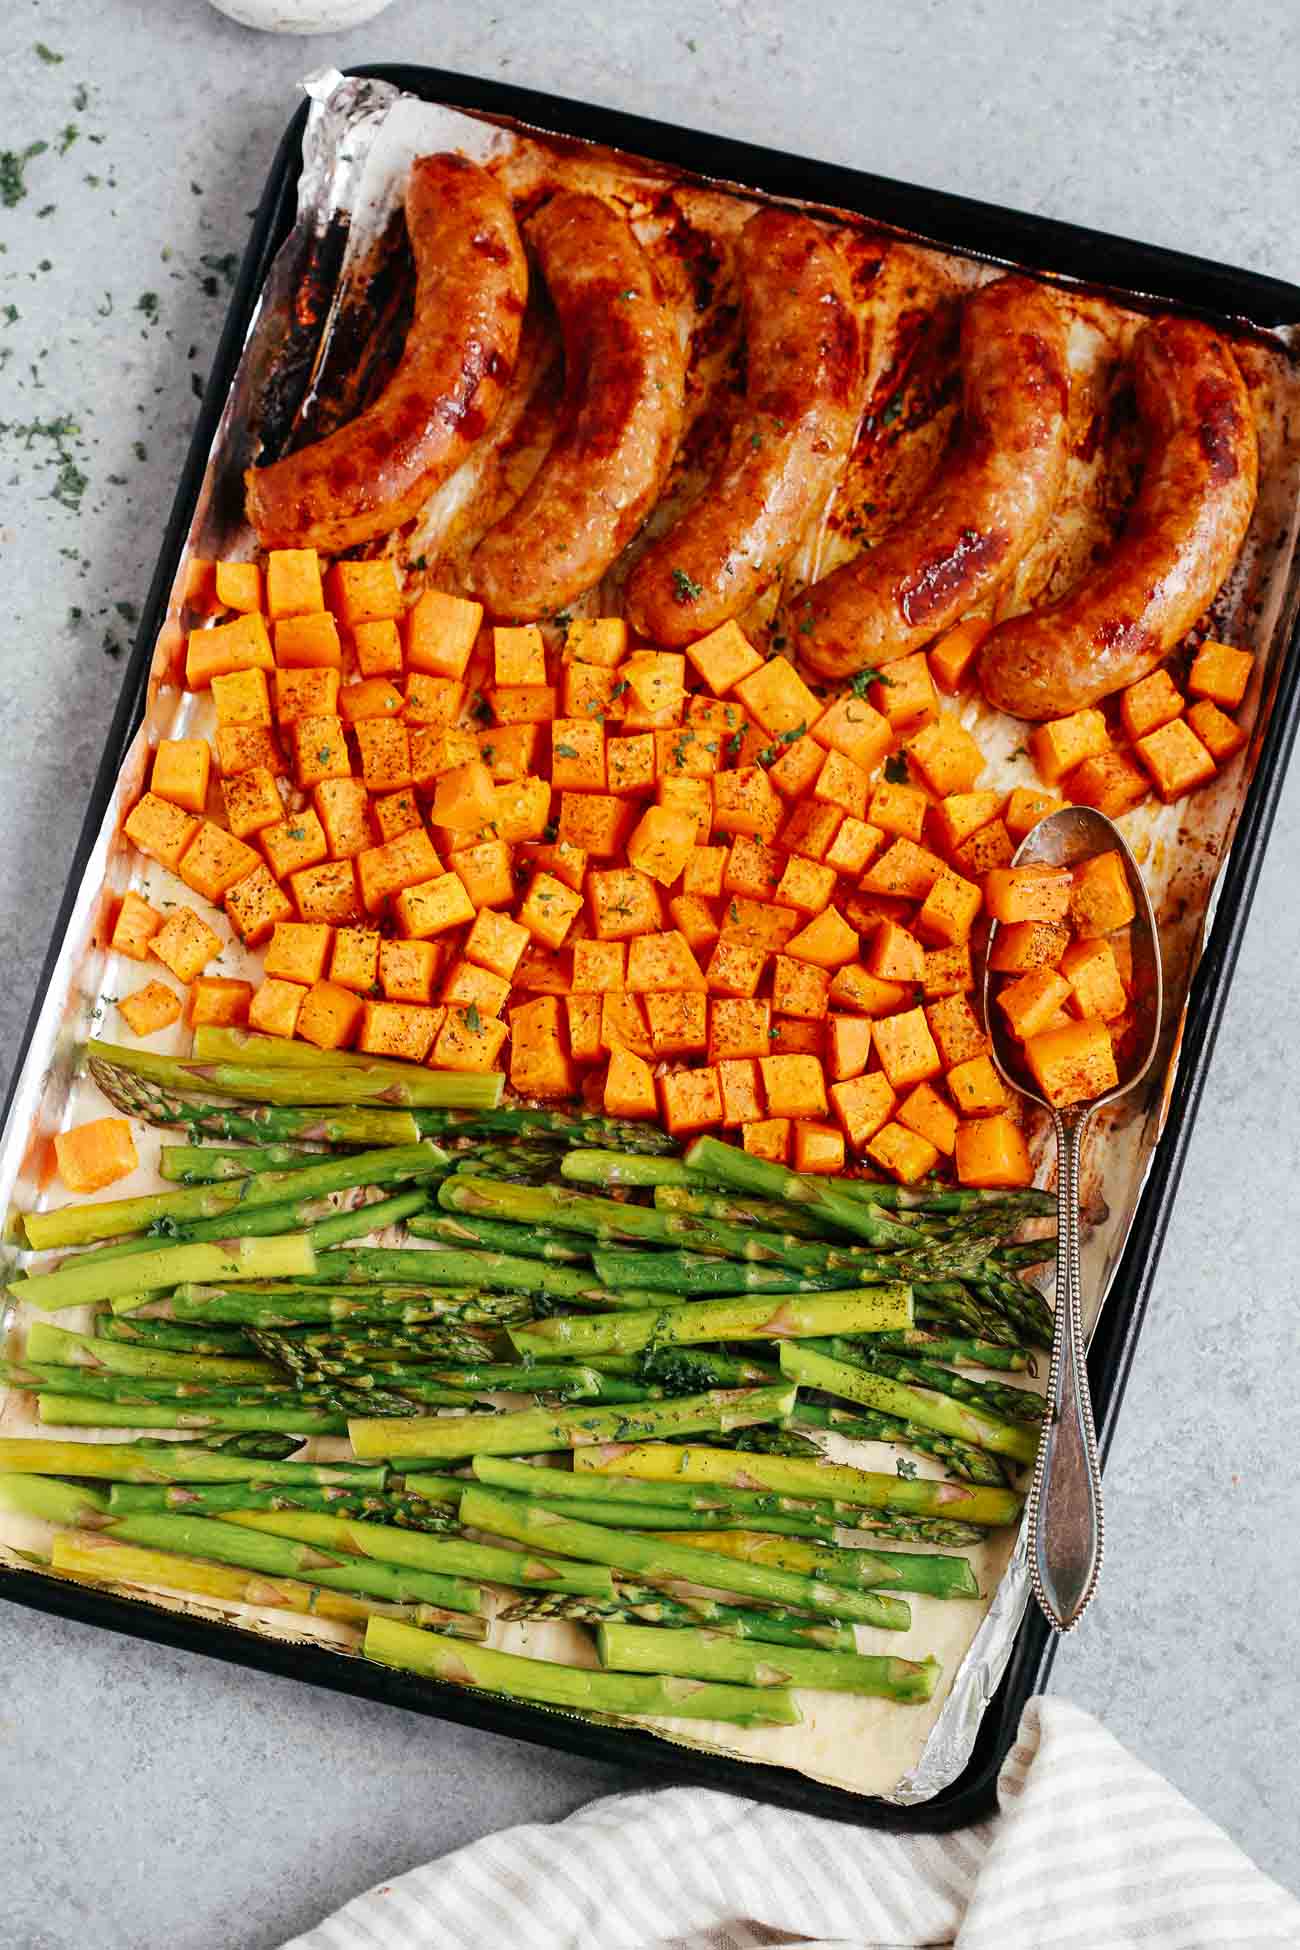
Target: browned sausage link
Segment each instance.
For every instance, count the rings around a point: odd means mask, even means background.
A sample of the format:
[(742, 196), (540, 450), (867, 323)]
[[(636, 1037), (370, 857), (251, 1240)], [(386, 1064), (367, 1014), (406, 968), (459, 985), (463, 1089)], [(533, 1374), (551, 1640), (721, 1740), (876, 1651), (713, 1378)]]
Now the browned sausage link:
[(1058, 607), (1013, 618), (992, 633), (981, 651), (980, 677), (985, 694), (994, 705), (1024, 719), (1048, 719), (1080, 709), (1143, 677), (1167, 655), (1212, 601), (1232, 566), (1249, 526), (1257, 491), (1257, 443), (1247, 390), (1228, 345), (1209, 328), (1187, 319), (1163, 318), (1142, 330), (1134, 349), (1134, 381), (1147, 449), (1140, 489), (1119, 539), (1098, 570)]
[(986, 285), (966, 302), (962, 323), (963, 414), (958, 440), (931, 487), (882, 543), (830, 574), (794, 601), (786, 626), (801, 658), (825, 675), (843, 676), (897, 659), (920, 648), (1003, 584), (1043, 530), (1062, 485), (1067, 453), (1067, 319), (1061, 306), (1046, 287), (1010, 276)]
[(745, 610), (780, 571), (840, 472), (861, 416), (865, 376), (848, 269), (816, 224), (791, 212), (768, 208), (752, 218), (739, 236), (738, 257), (746, 346), (746, 393), (730, 432), (726, 455), (701, 497), (642, 559), (628, 582), (625, 613), (638, 633), (664, 645), (684, 645)]
[(677, 326), (663, 301), (652, 266), (625, 221), (595, 195), (567, 191), (554, 197), (526, 227), (562, 327), (567, 379), (554, 443), (524, 495), (474, 550), (468, 571), (472, 588), (496, 617), (530, 620), (555, 612), (596, 583), (643, 521), (659, 495), (681, 433), (685, 367)]
[(414, 310), (400, 361), (382, 395), (348, 425), (264, 468), (247, 470), (248, 517), (265, 547), (311, 545), (332, 552), (381, 536), (408, 520), (456, 469), (496, 416), (516, 358), (527, 291), (527, 263), (508, 199), (492, 178), (476, 165), (453, 153), (418, 158), (412, 166), (405, 197), (405, 218), (416, 267)]

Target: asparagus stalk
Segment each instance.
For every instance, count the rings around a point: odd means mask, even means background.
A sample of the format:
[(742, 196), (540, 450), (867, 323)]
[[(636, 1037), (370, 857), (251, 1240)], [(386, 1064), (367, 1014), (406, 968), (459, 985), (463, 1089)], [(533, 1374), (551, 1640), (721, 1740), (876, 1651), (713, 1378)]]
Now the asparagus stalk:
[(588, 1242), (579, 1234), (540, 1233), (530, 1227), (486, 1219), (471, 1219), (458, 1214), (429, 1212), (415, 1217), (407, 1227), (413, 1237), (436, 1240), (442, 1245), (495, 1252), (570, 1264), (587, 1263), (590, 1256)]
[(510, 1587), (606, 1596), (613, 1591), (609, 1570), (595, 1561), (569, 1562), (563, 1554), (524, 1553), (469, 1541), (459, 1536), (437, 1536), (318, 1512), (231, 1510), (222, 1522), (263, 1535), (288, 1539), (326, 1552), (350, 1554), (426, 1573), (488, 1581)]
[(607, 1618), (635, 1620), (657, 1626), (707, 1626), (714, 1631), (776, 1645), (817, 1647), (829, 1651), (855, 1652), (856, 1639), (853, 1627), (825, 1618), (806, 1617), (777, 1607), (761, 1610), (730, 1605), (721, 1601), (692, 1595), (670, 1596), (665, 1593), (616, 1581), (616, 1597), (602, 1600), (565, 1596), (538, 1595), (518, 1599), (500, 1614), (503, 1621), (540, 1622), (563, 1621), (597, 1625)]
[[(260, 1383), (233, 1383), (204, 1385), (188, 1381), (126, 1376), (59, 1364), (0, 1363), (0, 1377), (6, 1385), (40, 1393), (56, 1393), (90, 1402), (153, 1407), (175, 1402), (202, 1412), (230, 1406), (279, 1410), (303, 1408), (341, 1414), (341, 1408), (334, 1395), (325, 1390), (301, 1391), (287, 1384), (276, 1386)], [(472, 1393), (457, 1393), (445, 1406), (473, 1406)], [(409, 1402), (397, 1412), (414, 1413)]]
[[(431, 1249), (361, 1247), (320, 1254), (316, 1274), (322, 1283), (364, 1283), (393, 1281), (427, 1287), (446, 1286), (500, 1290), (517, 1294), (540, 1294), (590, 1305), (610, 1304), (615, 1297), (606, 1293), (588, 1269), (498, 1253), (441, 1248)], [(502, 1184), (498, 1189), (507, 1194), (534, 1189)]]
[(959, 1214), (994, 1211), (1007, 1216), (1008, 1229), (1028, 1218), (1056, 1214), (1056, 1194), (1033, 1188), (1007, 1191), (925, 1184), (913, 1187), (861, 1179), (836, 1181), (842, 1191), (886, 1210), (917, 1211), (934, 1214)]
[[(640, 1289), (683, 1296), (753, 1293), (811, 1293), (846, 1290), (862, 1283), (857, 1272), (803, 1272), (780, 1265), (759, 1264), (676, 1251), (647, 1252), (633, 1248), (596, 1248), (591, 1255), (596, 1279), (609, 1293), (622, 1294), (633, 1284)], [(894, 1278), (900, 1269), (884, 1256), (878, 1262), (885, 1278)]]
[(741, 1725), (798, 1723), (800, 1715), (789, 1693), (779, 1688), (765, 1689), (706, 1684), (678, 1678), (593, 1671), (491, 1650), (483, 1645), (467, 1645), (384, 1618), (373, 1618), (367, 1626), (364, 1651), (374, 1661), (425, 1677), (502, 1694), (509, 1698), (581, 1713), (637, 1718), (710, 1719)]
[(193, 1382), (200, 1385), (273, 1382), (280, 1378), (274, 1365), (267, 1360), (193, 1354), (147, 1346), (136, 1346), (61, 1329), (49, 1322), (37, 1320), (29, 1324), (26, 1353), (31, 1362), (77, 1367), (114, 1375)]
[(433, 1175), (450, 1165), (448, 1155), (425, 1141), (407, 1147), (392, 1146), (348, 1156), (317, 1159), (304, 1169), (267, 1171), (247, 1177), (118, 1200), (70, 1205), (48, 1212), (28, 1212), (23, 1219), (28, 1243), (36, 1251), (85, 1244), (88, 1240), (118, 1238), (167, 1222), (173, 1226), (206, 1219), (226, 1220), (232, 1212), (280, 1204), (287, 1199), (301, 1201), (364, 1186), (381, 1186)]
[(562, 1390), (597, 1399), (603, 1378), (593, 1370), (574, 1363), (494, 1363), (487, 1359), (443, 1366), (434, 1365), (434, 1356), (425, 1350), (417, 1350), (431, 1365), (409, 1365), (401, 1359), (382, 1360), (363, 1348), (341, 1358), (296, 1346), (289, 1336), (258, 1333), (258, 1342), (273, 1359), (282, 1359), (301, 1386), (328, 1386), (339, 1380), (351, 1386), (377, 1385), (399, 1389), (424, 1385), (475, 1391), (509, 1391), (535, 1393)]
[(169, 1317), (177, 1321), (228, 1324), (275, 1329), (318, 1326), (342, 1327), (349, 1335), (365, 1326), (429, 1326), (431, 1330), (479, 1325), (492, 1326), (530, 1315), (529, 1300), (519, 1295), (492, 1295), (476, 1287), (438, 1291), (416, 1286), (296, 1286), (286, 1283), (261, 1283), (230, 1288), (197, 1282), (179, 1284), (165, 1303)]
[(198, 1444), (106, 1444), (27, 1439), (0, 1439), (0, 1473), (103, 1478), (112, 1481), (143, 1484), (256, 1482), (289, 1485), (335, 1485), (355, 1490), (381, 1490), (389, 1476), (386, 1467), (353, 1463), (307, 1463), (248, 1458), (230, 1451), (211, 1452)]
[(561, 1176), (570, 1182), (605, 1187), (655, 1188), (661, 1186), (688, 1188), (695, 1182), (678, 1156), (651, 1158), (629, 1154), (622, 1145), (615, 1149), (573, 1150), (560, 1163)]
[[(197, 1087), (182, 1064), (175, 1063), (164, 1073), (160, 1067), (169, 1063), (156, 1054), (92, 1042), (88, 1066), (93, 1081), (109, 1101), (125, 1115), (156, 1126), (186, 1128), (192, 1136), (206, 1136), (230, 1142), (313, 1142), (344, 1145), (410, 1144), (424, 1134), (414, 1117), (407, 1111), (338, 1107), (305, 1109), (261, 1103), (241, 1109), (238, 1105), (191, 1101), (181, 1093)], [(136, 1058), (150, 1058), (150, 1075), (136, 1068)]]
[(134, 1346), (170, 1349), (188, 1354), (253, 1356), (256, 1352), (253, 1342), (241, 1331), (217, 1327), (199, 1328), (133, 1314), (119, 1316), (107, 1312), (96, 1317), (95, 1333), (101, 1339)]
[(780, 1370), (775, 1364), (746, 1357), (680, 1346), (651, 1346), (634, 1355), (609, 1355), (592, 1357), (587, 1365), (606, 1376), (628, 1373), (643, 1382), (662, 1387), (663, 1394), (696, 1394), (705, 1388), (780, 1384)]
[(815, 1388), (956, 1437), (1024, 1464), (1033, 1462), (1038, 1447), (1038, 1432), (1023, 1424), (1010, 1422), (928, 1389), (916, 1388), (861, 1369), (786, 1341), (781, 1348), (782, 1373), (801, 1386)]
[(306, 1486), (247, 1482), (216, 1485), (115, 1485), (108, 1496), (111, 1514), (161, 1514), (172, 1512), (203, 1516), (221, 1516), (239, 1510), (295, 1510), (344, 1516), (423, 1531), (446, 1532), (459, 1529), (455, 1512), (449, 1504), (410, 1494), (393, 1494), (334, 1486)]
[(914, 1280), (914, 1309), (918, 1322), (1009, 1346), (1020, 1345), (1024, 1339), (999, 1305), (991, 1303), (963, 1281), (955, 1280), (934, 1281)]
[(681, 1539), (666, 1540), (579, 1522), (531, 1501), (475, 1486), (468, 1488), (461, 1500), (461, 1517), (467, 1527), (609, 1567), (653, 1583), (683, 1581), (803, 1610), (824, 1613), (889, 1629), (907, 1630), (911, 1623), (910, 1607), (901, 1599), (871, 1591), (852, 1590), (765, 1565), (748, 1563), (719, 1551), (697, 1550)]
[(398, 1424), (387, 1420), (354, 1419), (348, 1427), (354, 1451), (360, 1459), (416, 1458), (438, 1461), (481, 1454), (532, 1454), (607, 1442), (635, 1441), (672, 1434), (692, 1435), (776, 1420), (789, 1413), (795, 1399), (793, 1387), (743, 1390), (717, 1390), (633, 1409), (584, 1405), (558, 1409), (536, 1408), (498, 1414), (418, 1418)]
[[(322, 1249), (357, 1240), (401, 1222), (426, 1208), (428, 1191), (421, 1188), (373, 1201), (362, 1201), (343, 1209), (333, 1209), (326, 1198), (312, 1197), (258, 1207), (238, 1213), (238, 1224), (244, 1237), (267, 1237), (302, 1230), (314, 1248)], [(175, 1243), (218, 1240), (230, 1232), (231, 1219), (219, 1217), (174, 1225), (165, 1221), (157, 1233), (118, 1240), (90, 1249), (79, 1257), (86, 1273), (109, 1262), (152, 1251), (159, 1236)]]
[(42, 1391), (37, 1398), (38, 1420), (46, 1426), (169, 1430), (174, 1431), (237, 1431), (276, 1432), (301, 1436), (347, 1435), (347, 1416), (311, 1407), (274, 1408), (251, 1405), (193, 1406), (101, 1401), (64, 1393)]
[(985, 1526), (999, 1526), (1017, 1521), (1024, 1501), (1013, 1491), (920, 1478), (908, 1479), (819, 1460), (726, 1451), (696, 1444), (677, 1446), (660, 1441), (574, 1449), (574, 1472), (610, 1473), (660, 1483), (676, 1480), (770, 1490), (798, 1496), (834, 1498), (854, 1506), (910, 1514), (951, 1518)]
[(316, 1268), (316, 1255), (310, 1239), (301, 1233), (268, 1238), (232, 1238), (221, 1242), (164, 1246), (98, 1267), (83, 1259), (73, 1257), (52, 1271), (9, 1282), (8, 1291), (16, 1298), (48, 1311), (155, 1291), (186, 1281), (235, 1281), (312, 1276)]
[(730, 1515), (726, 1512), (698, 1513), (671, 1507), (637, 1507), (595, 1499), (590, 1502), (565, 1498), (561, 1507), (564, 1515), (580, 1522), (660, 1536), (672, 1532), (697, 1532), (713, 1534), (729, 1530), (752, 1532), (757, 1529), (785, 1538), (791, 1537), (835, 1544), (838, 1526), (831, 1520), (777, 1516), (758, 1518)]
[(911, 1422), (864, 1408), (848, 1410), (799, 1399), (789, 1421), (795, 1429), (815, 1429), (834, 1433), (852, 1440), (877, 1441), (910, 1448), (945, 1463), (948, 1473), (971, 1483), (1000, 1487), (1011, 1482), (1014, 1466), (993, 1453)]
[(319, 1149), (304, 1149), (285, 1144), (251, 1145), (229, 1148), (182, 1144), (160, 1146), (158, 1161), (159, 1174), (169, 1182), (184, 1185), (195, 1185), (241, 1179), (254, 1174), (272, 1171), (289, 1172), (311, 1168), (322, 1162), (329, 1154)]
[(869, 1347), (961, 1366), (995, 1369), (1010, 1372), (1037, 1372), (1034, 1352), (1027, 1347), (1011, 1346), (978, 1338), (937, 1333), (931, 1328), (914, 1327), (907, 1329), (887, 1332), (872, 1338)]
[(797, 1686), (886, 1698), (901, 1704), (921, 1704), (931, 1699), (942, 1667), (932, 1656), (921, 1662), (890, 1656), (876, 1656), (801, 1647), (762, 1648), (742, 1639), (704, 1629), (670, 1630), (610, 1621), (597, 1627), (597, 1643), (602, 1666), (613, 1671), (664, 1672), (702, 1681), (718, 1681), (756, 1686)]
[(826, 1221), (878, 1248), (917, 1247), (923, 1239), (916, 1229), (885, 1218), (877, 1205), (840, 1189), (840, 1182), (800, 1174), (710, 1137), (697, 1138), (686, 1152), (685, 1163), (699, 1182), (721, 1184), (729, 1190), (754, 1195), (820, 1214)]
[(420, 1110), (413, 1113), (421, 1135), (436, 1138), (492, 1136), (546, 1139), (565, 1146), (615, 1146), (620, 1154), (673, 1157), (678, 1152), (677, 1142), (653, 1123), (602, 1117), (586, 1111), (577, 1114), (550, 1108), (503, 1105), (492, 1111)]
[(1043, 1420), (1045, 1405), (1041, 1397), (1030, 1390), (964, 1376), (934, 1362), (896, 1354), (874, 1342), (836, 1336), (815, 1350), (873, 1373), (933, 1390), (1005, 1419), (1037, 1425)]
[[(208, 1433), (193, 1438), (195, 1445), (214, 1452), (221, 1451), (237, 1456), (276, 1462), (289, 1460), (303, 1445), (299, 1438), (261, 1430)], [(142, 1445), (164, 1445), (158, 1437), (139, 1438)]]
[(830, 1231), (828, 1224), (815, 1213), (805, 1213), (777, 1202), (755, 1198), (741, 1201), (722, 1193), (683, 1187), (675, 1184), (663, 1184), (655, 1188), (653, 1202), (656, 1209), (680, 1212), (702, 1218), (787, 1233), (806, 1238), (826, 1239)]
[(858, 1591), (887, 1589), (945, 1599), (978, 1598), (980, 1594), (971, 1566), (964, 1557), (849, 1548), (782, 1535), (732, 1529), (662, 1537), (660, 1541), (679, 1542), (688, 1549), (726, 1555), (749, 1564), (787, 1571)]
[(897, 1283), (822, 1296), (777, 1296), (771, 1299), (699, 1301), (672, 1309), (591, 1316), (559, 1316), (511, 1327), (508, 1332), (519, 1354), (536, 1358), (560, 1349), (579, 1358), (586, 1354), (633, 1352), (653, 1344), (697, 1345), (714, 1341), (768, 1340), (842, 1333), (866, 1333), (911, 1324), (911, 1288)]
[(488, 1635), (487, 1619), (426, 1604), (394, 1605), (281, 1577), (275, 1579), (190, 1558), (130, 1545), (92, 1531), (73, 1531), (56, 1534), (52, 1547), (52, 1568), (59, 1572), (106, 1583), (139, 1585), (218, 1601), (360, 1624), (372, 1615), (388, 1617), (480, 1642)]
[(370, 1104), (403, 1108), (491, 1110), (498, 1106), (504, 1086), (504, 1074), (433, 1071), (398, 1061), (361, 1056), (349, 1063), (312, 1063), (302, 1058), (311, 1045), (284, 1043), (279, 1065), (262, 1067), (246, 1058), (241, 1062), (193, 1063), (137, 1049), (127, 1049), (92, 1039), (86, 1047), (92, 1065), (114, 1065), (171, 1090), (203, 1090), (266, 1107), (349, 1106)]

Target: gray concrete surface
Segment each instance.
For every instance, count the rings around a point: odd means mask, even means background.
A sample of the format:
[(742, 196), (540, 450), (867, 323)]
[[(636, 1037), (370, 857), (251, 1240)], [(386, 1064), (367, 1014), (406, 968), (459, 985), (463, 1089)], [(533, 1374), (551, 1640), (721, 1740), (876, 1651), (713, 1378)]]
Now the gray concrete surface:
[[(969, 1), (628, 0), (603, 7), (548, 0), (521, 9), (400, 0), (370, 30), (307, 41), (264, 38), (227, 24), (199, 0), (8, 0), (0, 27), (6, 103), (0, 149), (49, 144), (25, 163), (26, 195), (0, 201), (0, 966), (0, 1049), (9, 1054), (22, 1027), (140, 605), (225, 303), (227, 253), (237, 253), (300, 74), (321, 65), (397, 57), (498, 76), (990, 198), (1300, 279), (1293, 190), (1300, 172), (1293, 9), (1282, 0), (1226, 9), (1219, 0)], [(1293, 865), (1300, 842), (1300, 790), (1292, 780), (1276, 827), (1108, 1477), (1108, 1558), (1101, 1598), (1057, 1664), (1055, 1683), (1169, 1776), (1283, 1882), (1297, 1886), (1298, 1706), (1289, 1484), (1293, 1480), (1295, 1163), (1299, 1136), (1292, 1029), (1300, 934)], [(517, 1819), (555, 1817), (629, 1776), (0, 1606), (0, 1945), (38, 1950), (265, 1950), (368, 1883)]]

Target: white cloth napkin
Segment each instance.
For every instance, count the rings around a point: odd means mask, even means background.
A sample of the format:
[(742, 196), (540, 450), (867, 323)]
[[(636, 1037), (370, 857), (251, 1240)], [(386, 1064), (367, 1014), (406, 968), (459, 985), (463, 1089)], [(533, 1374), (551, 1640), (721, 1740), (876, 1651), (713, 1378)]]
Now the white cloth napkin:
[(759, 1945), (802, 1945), (807, 1950), (887, 1950), (946, 1945), (972, 1950), (1219, 1950), (1227, 1946), (1300, 1946), (1300, 1906), (1168, 1783), (1134, 1758), (1092, 1717), (1060, 1699), (1031, 1699), (999, 1779), (999, 1816), (948, 1836), (896, 1835), (794, 1813), (705, 1789), (685, 1787), (602, 1798), (559, 1823), (520, 1825), (372, 1889), (282, 1950), (750, 1950)]

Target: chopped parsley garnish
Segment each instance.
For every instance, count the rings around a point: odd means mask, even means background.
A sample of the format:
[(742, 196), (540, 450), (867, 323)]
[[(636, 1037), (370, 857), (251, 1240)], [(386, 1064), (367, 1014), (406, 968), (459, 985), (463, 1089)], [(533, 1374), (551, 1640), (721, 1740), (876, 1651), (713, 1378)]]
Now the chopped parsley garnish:
[(901, 1457), (896, 1460), (896, 1470), (898, 1477), (904, 1480), (915, 1480), (918, 1476), (918, 1466), (908, 1458)]
[(684, 605), (698, 600), (703, 595), (703, 586), (692, 578), (687, 572), (679, 567), (674, 567), (671, 573), (674, 585), (674, 597), (677, 602)]
[(6, 207), (13, 207), (26, 196), (25, 169), (29, 161), (46, 150), (49, 145), (43, 141), (38, 141), (28, 145), (23, 151), (5, 150), (0, 152), (0, 202)]
[(869, 666), (854, 675), (850, 681), (850, 690), (856, 697), (865, 698), (871, 685), (892, 686), (893, 680), (878, 668), (873, 666)]
[(159, 315), (159, 304), (158, 295), (152, 291), (146, 291), (141, 293), (136, 302), (135, 309), (143, 314), (150, 324), (156, 323)]
[(34, 51), (43, 64), (52, 66), (62, 64), (65, 56), (53, 50), (45, 42), (38, 41), (34, 46)]
[(581, 756), (576, 748), (565, 742), (561, 742), (554, 745), (553, 750), (554, 756), (565, 759), (576, 760)]
[(482, 1020), (476, 1004), (471, 1002), (464, 1011), (464, 1020), (467, 1027), (472, 1033), (479, 1033), (482, 1028)]

